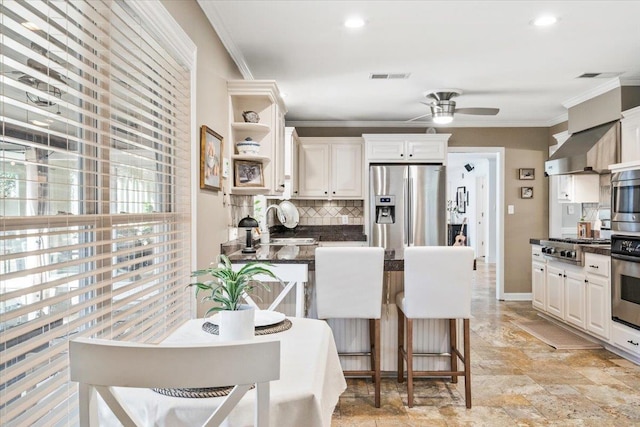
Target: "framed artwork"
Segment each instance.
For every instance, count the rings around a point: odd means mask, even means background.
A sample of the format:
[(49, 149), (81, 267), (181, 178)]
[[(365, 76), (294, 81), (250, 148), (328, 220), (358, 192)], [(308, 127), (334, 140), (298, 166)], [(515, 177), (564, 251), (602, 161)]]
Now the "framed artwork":
[(264, 187), (263, 166), (261, 162), (239, 160), (234, 161), (235, 179), (235, 185), (238, 187)]
[(462, 186), (463, 187), (457, 187), (456, 197), (457, 211), (459, 213), (465, 213), (466, 211), (467, 196), (466, 191), (466, 187)]
[(532, 199), (533, 197), (533, 187), (521, 187), (521, 198), (524, 199)]
[(535, 178), (535, 169), (533, 168), (520, 168), (519, 171), (519, 179), (522, 180), (534, 180)]
[(223, 138), (204, 124), (201, 128), (200, 174), (200, 188), (210, 190), (217, 191), (221, 189), (221, 168), (222, 170), (221, 160), (223, 157)]

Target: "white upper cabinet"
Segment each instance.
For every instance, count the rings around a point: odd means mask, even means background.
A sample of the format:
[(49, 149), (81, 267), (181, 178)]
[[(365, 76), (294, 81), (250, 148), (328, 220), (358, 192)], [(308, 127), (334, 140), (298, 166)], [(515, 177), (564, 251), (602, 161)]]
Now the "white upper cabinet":
[(558, 201), (570, 203), (599, 203), (600, 179), (599, 175), (593, 174), (585, 174), (583, 175), (559, 175), (555, 176), (558, 184)]
[(284, 171), (285, 189), (282, 197), (286, 200), (297, 197), (299, 193), (298, 178), (298, 173), (299, 163), (298, 159), (299, 151), (299, 139), (295, 127), (285, 127), (284, 148)]
[(362, 183), (363, 177), (363, 143), (361, 138), (338, 138), (299, 138), (298, 169), (298, 197), (302, 198), (339, 199), (359, 199), (363, 197)]
[[(231, 162), (230, 181), (230, 192), (234, 194), (250, 194), (281, 195), (284, 190), (284, 116), (286, 112), (286, 108), (280, 96), (280, 92), (275, 82), (270, 80), (232, 80), (227, 83), (229, 103), (229, 141), (225, 143), (229, 150)], [(236, 150), (235, 143), (249, 138), (260, 144), (258, 152), (254, 154), (241, 154)], [(245, 175), (238, 173), (245, 165), (253, 166), (252, 171), (255, 176), (248, 182)], [(246, 122), (243, 113), (248, 111), (255, 112), (259, 117), (258, 122)]]
[(366, 134), (362, 136), (365, 139), (367, 162), (375, 162), (379, 161), (390, 162), (417, 162), (446, 163), (447, 145), (450, 134)]
[(621, 162), (623, 163), (640, 161), (640, 106), (632, 109), (622, 112), (623, 118), (621, 121)]

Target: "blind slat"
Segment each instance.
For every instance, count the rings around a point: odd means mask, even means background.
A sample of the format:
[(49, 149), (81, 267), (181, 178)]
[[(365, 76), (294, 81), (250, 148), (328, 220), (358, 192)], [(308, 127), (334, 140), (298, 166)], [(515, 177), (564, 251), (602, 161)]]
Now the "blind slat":
[[(192, 314), (193, 293), (185, 287), (190, 282), (191, 162), (190, 72), (146, 31), (145, 23), (133, 16), (125, 0), (41, 0), (26, 1), (4, 0), (0, 8), (1, 50), (0, 101), (4, 106), (0, 120), (3, 143), (0, 147), (0, 303), (2, 318), (0, 328), (0, 403), (3, 425), (72, 425), (77, 422), (77, 385), (68, 381), (68, 340), (77, 336), (100, 337), (157, 342)], [(26, 29), (24, 22), (34, 22), (40, 29)]]

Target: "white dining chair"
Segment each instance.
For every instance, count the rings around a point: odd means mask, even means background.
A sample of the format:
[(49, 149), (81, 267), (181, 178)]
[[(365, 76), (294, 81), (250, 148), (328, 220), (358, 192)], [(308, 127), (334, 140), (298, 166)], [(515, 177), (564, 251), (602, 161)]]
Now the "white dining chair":
[[(404, 381), (404, 359), (407, 363), (407, 384), (408, 406), (413, 407), (413, 377), (451, 376), (452, 382), (456, 384), (458, 376), (465, 376), (465, 400), (467, 408), (471, 408), (470, 326), (469, 321), (471, 314), (471, 295), (474, 255), (472, 247), (456, 246), (449, 247), (435, 246), (409, 247), (404, 249), (404, 291), (396, 294), (396, 302), (398, 309), (398, 382)], [(450, 369), (442, 371), (414, 371), (413, 362), (414, 356), (435, 356), (430, 353), (414, 354), (413, 341), (413, 321), (417, 319), (448, 319), (449, 331), (449, 347)], [(459, 350), (457, 340), (457, 319), (463, 319), (463, 354)], [(463, 362), (464, 370), (458, 370), (458, 358)]]
[(269, 427), (269, 417), (270, 381), (280, 379), (280, 341), (231, 343), (219, 343), (207, 345), (182, 346), (176, 345), (158, 345), (85, 338), (71, 340), (69, 346), (71, 380), (79, 383), (79, 405), (80, 425), (84, 427), (98, 426), (97, 394), (99, 394), (119, 421), (125, 426), (145, 426), (113, 391), (113, 387), (156, 388), (198, 388), (234, 386), (232, 390), (202, 426), (219, 426), (249, 389), (255, 384), (256, 388), (255, 415), (255, 427)]
[(380, 356), (381, 352), (380, 325), (382, 306), (384, 255), (384, 249), (379, 247), (319, 247), (315, 252), (317, 314), (319, 319), (369, 319), (370, 352), (349, 353), (339, 352), (344, 356), (370, 356), (371, 369), (355, 371), (345, 370), (344, 376), (354, 376), (371, 375), (375, 389), (375, 406), (380, 408)]

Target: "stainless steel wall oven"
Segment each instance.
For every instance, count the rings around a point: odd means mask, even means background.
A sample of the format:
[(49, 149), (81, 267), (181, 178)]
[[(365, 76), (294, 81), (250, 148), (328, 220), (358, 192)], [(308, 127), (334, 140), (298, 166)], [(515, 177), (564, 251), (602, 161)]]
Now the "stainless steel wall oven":
[(612, 235), (611, 252), (612, 292), (612, 318), (613, 320), (634, 328), (640, 330), (640, 236)]
[(611, 211), (611, 226), (613, 231), (632, 232), (640, 232), (640, 170), (630, 170), (613, 173), (611, 177), (612, 200)]

